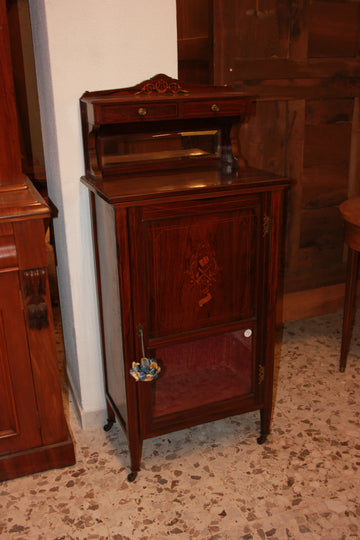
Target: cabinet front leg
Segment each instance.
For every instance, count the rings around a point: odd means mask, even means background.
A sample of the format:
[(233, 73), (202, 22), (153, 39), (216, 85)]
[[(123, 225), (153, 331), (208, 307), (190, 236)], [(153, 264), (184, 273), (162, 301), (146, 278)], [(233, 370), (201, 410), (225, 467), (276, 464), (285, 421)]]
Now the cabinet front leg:
[(346, 273), (346, 279), (345, 294), (343, 318), (342, 335), (340, 361), (340, 372), (344, 372), (346, 367), (347, 358), (349, 351), (351, 341), (351, 337), (355, 315), (356, 309), (356, 294), (359, 260), (359, 252), (349, 248), (348, 251), (348, 257)]
[(264, 443), (266, 441), (267, 437), (270, 432), (271, 410), (268, 411), (267, 409), (263, 408), (264, 409), (260, 409), (260, 416), (261, 426), (260, 435), (257, 439), (257, 442), (259, 445)]
[(127, 480), (132, 483), (136, 478), (137, 474), (140, 470), (141, 457), (142, 451), (142, 440), (136, 437), (135, 441), (130, 434), (129, 439), (129, 449), (130, 455), (131, 471), (128, 475)]

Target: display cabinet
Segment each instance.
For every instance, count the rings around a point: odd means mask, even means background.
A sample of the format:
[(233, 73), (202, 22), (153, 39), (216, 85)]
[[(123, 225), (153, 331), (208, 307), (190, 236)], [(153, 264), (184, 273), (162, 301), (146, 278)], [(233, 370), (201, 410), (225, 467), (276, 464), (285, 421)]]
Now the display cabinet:
[(262, 428), (257, 442), (262, 443), (269, 433), (272, 407), (275, 310), (280, 255), (284, 197), (289, 180), (266, 172), (245, 167), (238, 143), (238, 131), (253, 109), (253, 99), (226, 87), (182, 86), (177, 80), (159, 75), (133, 88), (85, 93), (81, 99), (86, 175), (81, 179), (91, 191), (102, 327), (103, 349), (109, 419), (105, 429), (110, 429), (116, 417), (127, 434), (131, 459), (129, 480), (133, 480), (140, 468), (142, 445), (147, 438), (206, 422), (255, 410), (260, 410)]

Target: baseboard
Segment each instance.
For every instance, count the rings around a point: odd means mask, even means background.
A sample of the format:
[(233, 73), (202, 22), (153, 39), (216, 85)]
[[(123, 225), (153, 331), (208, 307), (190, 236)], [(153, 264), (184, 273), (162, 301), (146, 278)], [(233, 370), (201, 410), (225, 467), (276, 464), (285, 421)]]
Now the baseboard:
[(50, 445), (33, 448), (12, 454), (4, 455), (0, 457), (0, 482), (49, 470), (70, 466), (75, 464), (74, 444), (69, 433), (66, 440)]
[(343, 309), (345, 284), (343, 283), (330, 286), (284, 294), (283, 298), (279, 300), (277, 307), (277, 320), (280, 322), (287, 322), (335, 312)]
[(71, 394), (71, 400), (73, 404), (75, 413), (78, 420), (82, 429), (86, 430), (98, 428), (103, 427), (107, 421), (107, 411), (105, 402), (103, 408), (94, 410), (87, 410), (83, 409), (74, 386), (71, 376), (69, 372), (67, 372), (68, 381), (70, 394)]

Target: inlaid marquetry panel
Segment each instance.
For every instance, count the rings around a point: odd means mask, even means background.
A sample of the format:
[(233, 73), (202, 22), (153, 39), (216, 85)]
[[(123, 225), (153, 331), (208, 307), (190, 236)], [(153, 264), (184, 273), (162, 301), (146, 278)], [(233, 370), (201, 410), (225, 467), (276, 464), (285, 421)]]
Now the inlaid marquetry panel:
[(229, 205), (212, 202), (211, 207), (214, 214), (201, 214), (193, 207), (189, 208), (185, 205), (175, 216), (166, 218), (159, 213), (158, 217), (145, 223), (143, 233), (143, 251), (145, 258), (141, 265), (148, 294), (146, 301), (148, 311), (147, 320), (151, 321), (149, 329), (149, 339), (158, 338), (191, 330), (235, 323), (241, 320), (255, 316), (256, 301), (257, 249), (259, 238), (258, 226), (259, 220), (259, 200), (255, 196), (247, 208), (238, 209), (233, 199)]

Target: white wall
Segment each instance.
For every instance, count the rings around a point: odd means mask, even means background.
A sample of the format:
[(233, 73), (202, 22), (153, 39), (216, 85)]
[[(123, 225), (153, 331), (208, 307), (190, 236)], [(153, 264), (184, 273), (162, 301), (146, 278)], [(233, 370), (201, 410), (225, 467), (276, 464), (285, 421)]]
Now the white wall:
[(176, 16), (176, 0), (30, 0), (30, 9), (36, 65), (49, 196), (60, 212), (54, 221), (58, 269), (58, 278), (68, 371), (76, 403), (83, 427), (96, 427), (106, 418), (94, 265), (88, 190), (80, 183), (80, 177), (84, 172), (79, 105), (79, 98), (84, 91), (125, 87), (136, 84), (160, 72), (177, 77)]

